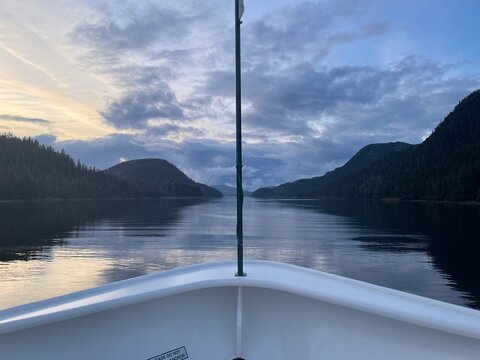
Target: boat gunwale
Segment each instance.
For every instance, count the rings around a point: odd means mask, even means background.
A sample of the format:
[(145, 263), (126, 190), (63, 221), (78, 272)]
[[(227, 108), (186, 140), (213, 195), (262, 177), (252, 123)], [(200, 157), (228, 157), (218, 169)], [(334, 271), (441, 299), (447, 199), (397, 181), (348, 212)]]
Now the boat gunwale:
[(262, 288), (281, 291), (403, 322), (461, 336), (480, 339), (480, 311), (419, 296), (335, 275), (293, 265), (268, 261), (250, 260), (245, 262), (247, 277), (235, 277), (236, 262), (232, 261), (217, 262), (183, 267), (121, 281), (85, 290), (0, 311), (0, 335), (3, 334), (72, 319), (122, 307), (165, 297), (203, 289), (223, 287), (245, 287)]

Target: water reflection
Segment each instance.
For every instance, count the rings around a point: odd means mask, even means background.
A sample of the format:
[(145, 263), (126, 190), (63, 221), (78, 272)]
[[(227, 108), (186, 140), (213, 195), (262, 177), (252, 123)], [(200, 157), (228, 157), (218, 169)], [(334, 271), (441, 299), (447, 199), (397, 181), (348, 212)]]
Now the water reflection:
[(396, 252), (402, 252), (425, 251), (428, 246), (429, 240), (427, 237), (410, 235), (401, 236), (395, 235), (377, 235), (373, 236), (359, 236), (352, 239), (362, 243), (361, 247), (367, 250), (372, 250)]
[[(204, 202), (198, 199), (163, 199), (159, 200), (52, 201), (16, 202), (4, 202), (0, 204), (0, 308), (17, 305), (99, 285), (111, 281), (107, 275), (113, 271), (118, 276), (112, 276), (112, 281), (149, 273), (149, 264), (145, 260), (149, 253), (148, 242), (156, 238), (167, 237), (169, 227), (179, 221), (183, 209)], [(138, 262), (141, 266), (135, 266), (136, 253), (146, 254)], [(141, 231), (147, 231), (151, 233), (147, 239)], [(143, 240), (137, 243), (136, 238)]]
[(350, 218), (369, 231), (377, 233), (351, 238), (360, 242), (362, 249), (388, 253), (415, 252), (428, 255), (432, 265), (446, 275), (450, 285), (462, 292), (469, 306), (480, 308), (480, 263), (477, 258), (480, 251), (480, 207), (454, 204), (408, 203), (364, 201), (343, 201), (335, 200), (309, 201), (293, 201), (281, 202), (285, 205), (303, 209), (307, 208), (320, 213), (325, 213)]
[[(153, 272), (196, 263), (235, 259), (235, 203), (233, 197), (220, 200), (203, 201), (187, 199), (0, 203), (0, 308), (15, 305)], [(454, 303), (479, 307), (478, 266), (474, 260), (478, 247), (474, 234), (478, 234), (478, 208), (430, 206), (425, 204), (391, 204), (367, 202), (318, 201), (261, 201), (248, 198), (245, 204), (245, 249), (247, 258), (275, 260), (317, 269)]]
[(61, 245), (63, 241), (62, 238), (80, 221), (73, 213), (60, 211), (56, 203), (40, 202), (12, 202), (10, 203), (0, 203), (0, 227), (1, 231), (0, 240), (0, 261), (27, 260), (34, 259), (39, 252), (47, 251), (52, 245)]

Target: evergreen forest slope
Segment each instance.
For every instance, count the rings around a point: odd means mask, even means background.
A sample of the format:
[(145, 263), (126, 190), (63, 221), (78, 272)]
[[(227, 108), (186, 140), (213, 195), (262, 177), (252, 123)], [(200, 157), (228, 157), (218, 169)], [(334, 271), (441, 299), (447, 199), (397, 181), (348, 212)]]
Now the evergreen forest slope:
[[(300, 180), (275, 187), (258, 189), (251, 196), (262, 198), (317, 198), (328, 197), (351, 198), (394, 198), (411, 200), (460, 201), (480, 201), (480, 90), (477, 90), (461, 101), (424, 142), (414, 146), (402, 143), (379, 144), (369, 145), (360, 150), (353, 158), (342, 167), (320, 177)], [(365, 155), (374, 148), (381, 150), (372, 156)]]
[[(57, 151), (50, 147), (42, 145), (36, 140), (28, 138), (21, 139), (10, 135), (0, 135), (0, 199), (5, 200), (57, 198), (122, 198), (155, 197), (221, 197), (221, 193), (205, 185), (193, 182), (170, 163), (165, 169), (165, 173), (158, 173), (159, 180), (154, 182), (151, 177), (146, 179), (122, 176), (114, 171), (101, 171), (84, 165), (75, 161), (63, 151)], [(157, 163), (167, 163), (163, 159)]]

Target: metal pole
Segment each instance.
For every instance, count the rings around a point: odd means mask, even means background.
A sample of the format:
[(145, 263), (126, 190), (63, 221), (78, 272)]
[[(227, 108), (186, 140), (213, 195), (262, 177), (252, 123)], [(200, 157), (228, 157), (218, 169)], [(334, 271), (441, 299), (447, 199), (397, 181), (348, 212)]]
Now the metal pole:
[(244, 198), (242, 183), (242, 144), (241, 121), (241, 53), (240, 30), (241, 22), (239, 0), (235, 0), (235, 37), (236, 87), (236, 178), (237, 200), (237, 224), (236, 228), (237, 240), (237, 271), (236, 276), (247, 276), (243, 271), (243, 196)]

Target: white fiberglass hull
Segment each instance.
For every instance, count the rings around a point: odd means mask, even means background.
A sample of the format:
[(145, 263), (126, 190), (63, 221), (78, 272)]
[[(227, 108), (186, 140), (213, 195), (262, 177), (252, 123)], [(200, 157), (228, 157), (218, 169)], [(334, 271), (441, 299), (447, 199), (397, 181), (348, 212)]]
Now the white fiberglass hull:
[(214, 263), (183, 268), (124, 281), (45, 301), (0, 311), (0, 359), (70, 359), (159, 359), (231, 359), (241, 357), (247, 360), (267, 359), (478, 359), (480, 355), (480, 312), (320, 272), (278, 263), (255, 261), (246, 261), (247, 278), (233, 277), (236, 269), (234, 262)]

